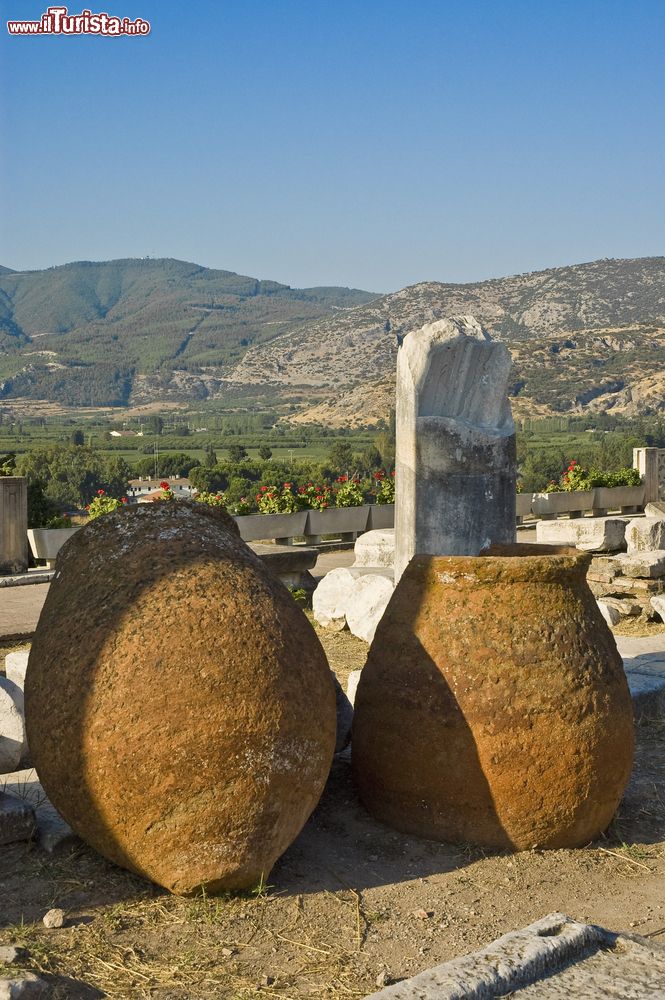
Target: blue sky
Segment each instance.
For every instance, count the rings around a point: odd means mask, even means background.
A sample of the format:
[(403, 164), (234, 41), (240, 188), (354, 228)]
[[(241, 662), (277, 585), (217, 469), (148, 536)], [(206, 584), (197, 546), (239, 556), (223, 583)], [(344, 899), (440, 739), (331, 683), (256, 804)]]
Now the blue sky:
[[(255, 0), (179, 3), (168, 0), (89, 0), (88, 9), (151, 21), (149, 38), (8, 37), (6, 19), (39, 18), (48, 3), (0, 0), (0, 263), (19, 269), (45, 267), (73, 260), (142, 256), (171, 256), (298, 285), (339, 284), (388, 291), (422, 280), (468, 281), (606, 257), (662, 255), (665, 249), (665, 6), (660, 0), (449, 2), (445, 0)], [(84, 6), (69, 2), (70, 14)]]

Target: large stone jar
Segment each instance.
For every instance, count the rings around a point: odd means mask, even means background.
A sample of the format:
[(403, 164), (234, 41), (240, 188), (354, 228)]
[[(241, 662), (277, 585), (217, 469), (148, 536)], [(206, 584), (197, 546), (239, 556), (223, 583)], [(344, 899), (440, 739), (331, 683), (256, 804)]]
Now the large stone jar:
[(400, 830), (434, 839), (508, 849), (572, 847), (588, 843), (609, 825), (630, 775), (634, 746), (632, 706), (620, 655), (585, 580), (590, 554), (551, 546), (497, 546), (479, 557), (413, 557), (379, 625), (357, 690), (352, 742), (354, 775), (362, 800), (377, 818)]
[(79, 531), (62, 551), (30, 653), (25, 690), (27, 725), (34, 762), (47, 795), (76, 832), (103, 855), (177, 893), (239, 889), (257, 884), (297, 835), (319, 799), (330, 768), (335, 740), (335, 693), (326, 657), (311, 626), (288, 592), (239, 537), (234, 521), (224, 512), (190, 502), (165, 502), (107, 514)]

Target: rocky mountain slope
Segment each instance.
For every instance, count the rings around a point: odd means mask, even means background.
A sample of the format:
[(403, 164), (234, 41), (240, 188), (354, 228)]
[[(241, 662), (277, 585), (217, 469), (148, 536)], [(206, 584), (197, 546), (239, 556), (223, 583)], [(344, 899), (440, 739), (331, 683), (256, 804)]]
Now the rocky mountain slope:
[(213, 398), (288, 406), (289, 419), (299, 422), (319, 421), (334, 425), (373, 423), (388, 415), (393, 402), (396, 353), (399, 340), (425, 322), (454, 314), (474, 314), (494, 337), (507, 343), (514, 359), (513, 410), (519, 416), (610, 410), (630, 415), (665, 409), (665, 257), (628, 260), (607, 260), (469, 284), (422, 283), (382, 297), (356, 290), (327, 288), (300, 290), (178, 261), (122, 261), (68, 265), (43, 272), (0, 272), (0, 398), (51, 398), (74, 405)]
[(474, 314), (495, 338), (507, 343), (514, 359), (513, 410), (518, 415), (569, 413), (598, 409), (634, 414), (665, 408), (665, 257), (633, 260), (608, 260), (466, 285), (423, 283), (377, 299), (369, 304), (317, 322), (249, 351), (228, 376), (230, 382), (300, 393), (304, 405), (292, 419), (337, 424), (366, 422), (369, 413), (385, 417), (392, 403), (396, 355), (399, 339), (428, 321), (455, 314)]

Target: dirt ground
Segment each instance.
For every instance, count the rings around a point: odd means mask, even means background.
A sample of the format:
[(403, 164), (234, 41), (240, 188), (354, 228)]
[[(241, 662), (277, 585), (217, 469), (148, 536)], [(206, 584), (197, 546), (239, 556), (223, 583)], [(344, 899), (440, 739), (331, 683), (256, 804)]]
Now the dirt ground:
[[(61, 997), (166, 998), (326, 998), (363, 997), (377, 989), (377, 978), (385, 971), (391, 982), (469, 951), (550, 912), (559, 911), (618, 930), (628, 929), (665, 943), (665, 720), (640, 729), (634, 775), (617, 817), (605, 838), (583, 849), (501, 855), (431, 842), (400, 834), (371, 819), (357, 799), (346, 760), (337, 760), (318, 808), (299, 837), (270, 873), (268, 884), (240, 897), (178, 899), (104, 861), (85, 846), (50, 856), (28, 845), (5, 847), (0, 855), (0, 944), (22, 944), (31, 951), (26, 967), (55, 976)], [(319, 632), (332, 666), (343, 684), (349, 671), (363, 665), (367, 646), (347, 633)], [(47, 931), (40, 922), (45, 911), (55, 906), (65, 909), (69, 918), (64, 929)], [(88, 990), (68, 985), (62, 976), (88, 983)]]

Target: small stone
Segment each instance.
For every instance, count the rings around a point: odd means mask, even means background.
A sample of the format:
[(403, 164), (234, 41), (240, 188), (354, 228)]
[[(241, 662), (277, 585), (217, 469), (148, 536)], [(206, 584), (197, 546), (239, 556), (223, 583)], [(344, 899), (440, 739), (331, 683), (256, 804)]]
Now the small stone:
[(235, 949), (226, 947), (225, 947), (221, 949), (221, 954), (225, 957), (231, 957), (236, 953)]
[(391, 976), (389, 975), (388, 971), (384, 969), (380, 972), (375, 981), (375, 983), (378, 988), (382, 988), (390, 984), (391, 980)]
[(412, 911), (412, 915), (418, 919), (423, 920), (423, 921), (429, 919), (434, 915), (432, 911), (427, 911), (421, 908)]
[(275, 981), (275, 977), (268, 975), (264, 975), (261, 980), (260, 985), (263, 986), (272, 986)]
[(607, 624), (611, 626), (618, 624), (622, 617), (620, 611), (612, 605), (600, 599), (597, 603), (600, 611)]
[(52, 992), (52, 987), (44, 980), (32, 973), (26, 973), (21, 976), (9, 979), (5, 978), (0, 979), (0, 1000), (35, 1000), (49, 996)]
[(44, 926), (50, 929), (58, 929), (63, 927), (65, 922), (65, 910), (58, 908), (52, 908), (44, 915), (43, 920)]
[(34, 810), (30, 804), (14, 795), (4, 792), (0, 792), (0, 845), (22, 841), (31, 840), (36, 828), (36, 822)]
[(29, 951), (25, 948), (14, 946), (0, 946), (0, 963), (7, 965), (11, 965), (22, 961), (26, 961), (30, 956)]
[(351, 705), (353, 706), (357, 689), (361, 674), (361, 669), (350, 672), (347, 681), (347, 697)]

